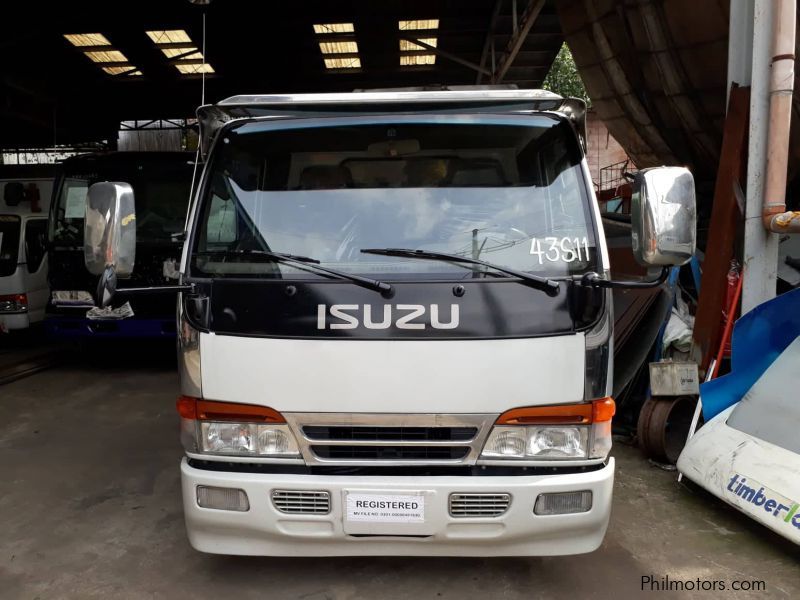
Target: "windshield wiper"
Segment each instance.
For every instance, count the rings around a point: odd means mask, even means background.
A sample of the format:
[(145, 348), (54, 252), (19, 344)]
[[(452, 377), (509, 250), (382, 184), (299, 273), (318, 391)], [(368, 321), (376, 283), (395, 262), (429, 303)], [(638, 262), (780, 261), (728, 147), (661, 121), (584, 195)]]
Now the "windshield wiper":
[(544, 291), (548, 296), (558, 296), (560, 286), (558, 282), (547, 278), (519, 271), (485, 261), (447, 253), (432, 251), (401, 248), (367, 248), (359, 251), (368, 254), (437, 260), (470, 265), (480, 265), (520, 279), (521, 284)]
[(321, 266), (319, 260), (309, 257), (292, 254), (261, 250), (248, 250), (246, 251), (218, 251), (198, 252), (197, 255), (206, 256), (221, 256), (225, 257), (232, 256), (256, 256), (282, 263), (299, 265), (306, 270), (322, 273), (333, 277), (350, 281), (355, 284), (365, 288), (380, 292), (386, 298), (393, 297), (394, 289), (389, 283)]

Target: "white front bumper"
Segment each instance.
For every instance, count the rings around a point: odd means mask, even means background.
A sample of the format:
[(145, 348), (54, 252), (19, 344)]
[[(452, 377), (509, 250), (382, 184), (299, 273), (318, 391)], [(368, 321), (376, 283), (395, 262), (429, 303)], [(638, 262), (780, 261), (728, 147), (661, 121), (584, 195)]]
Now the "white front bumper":
[[(578, 554), (593, 551), (601, 544), (609, 521), (614, 473), (614, 459), (610, 458), (608, 464), (601, 469), (584, 473), (525, 476), (486, 476), (470, 477), (448, 476), (413, 477), (399, 476), (344, 476), (240, 473), (202, 470), (191, 467), (185, 458), (181, 466), (184, 511), (190, 544), (199, 551), (218, 554), (285, 556), (388, 555), (435, 556), (518, 556)], [(355, 489), (389, 494), (416, 491), (426, 491), (425, 520), (429, 521), (433, 534), (423, 537), (378, 536), (360, 537), (347, 535), (343, 528), (343, 491)], [(450, 493), (506, 493), (511, 495), (511, 503), (505, 515), (491, 518), (453, 518), (447, 512)], [(327, 491), (331, 494), (331, 512), (325, 515), (290, 515), (279, 512), (271, 502), (272, 489)], [(593, 506), (587, 513), (541, 516), (532, 513), (539, 493), (579, 491), (592, 490)], [(239, 488), (247, 492), (250, 508), (246, 513), (200, 508), (196, 501), (196, 485)]]

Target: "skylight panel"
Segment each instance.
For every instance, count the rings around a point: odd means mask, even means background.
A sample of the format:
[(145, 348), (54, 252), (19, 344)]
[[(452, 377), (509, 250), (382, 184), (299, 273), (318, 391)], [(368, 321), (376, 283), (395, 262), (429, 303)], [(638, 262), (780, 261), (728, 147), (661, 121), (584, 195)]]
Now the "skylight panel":
[(319, 42), (320, 51), (324, 54), (337, 54), (358, 53), (358, 46), (356, 41), (344, 41), (340, 42)]
[(131, 65), (127, 65), (123, 66), (105, 66), (101, 67), (104, 72), (111, 75), (119, 75), (124, 73), (129, 72), (128, 74), (132, 75), (135, 73), (139, 75), (142, 75), (141, 71), (137, 70), (133, 71), (135, 67)]
[(181, 64), (179, 63), (175, 64), (176, 68), (183, 74), (190, 74), (213, 73), (215, 72), (213, 68), (210, 64), (206, 63), (198, 64)]
[(314, 30), (317, 35), (317, 40), (325, 69), (329, 71), (341, 71), (359, 69), (363, 66), (358, 55), (359, 50), (357, 41), (353, 39), (354, 35), (331, 36), (331, 34), (355, 34), (354, 23), (329, 23), (327, 24), (314, 24)]
[(192, 42), (191, 38), (185, 30), (154, 30), (150, 31), (146, 31), (146, 33), (154, 43), (158, 44), (161, 43), (173, 43)]
[(420, 20), (402, 20), (398, 21), (398, 27), (400, 31), (411, 30), (425, 30), (438, 29), (439, 25), (439, 19), (424, 19)]
[(142, 72), (134, 65), (130, 63), (124, 53), (114, 48), (109, 39), (101, 33), (81, 33), (77, 34), (64, 34), (64, 38), (75, 47), (83, 52), (85, 56), (99, 67), (107, 74), (115, 76), (123, 74), (141, 76)]
[(173, 59), (172, 63), (181, 74), (186, 75), (215, 73), (215, 71), (211, 65), (206, 62), (202, 52), (193, 42), (191, 38), (185, 30), (153, 30), (145, 32), (152, 42), (157, 45), (166, 58)]
[(190, 47), (188, 48), (163, 48), (161, 49), (164, 55), (169, 58), (173, 58), (181, 55), (183, 59), (202, 59), (202, 54), (196, 47)]
[(117, 50), (110, 50), (106, 51), (95, 51), (83, 52), (93, 62), (97, 63), (120, 62), (128, 62), (127, 57), (121, 52)]
[[(413, 42), (409, 40), (402, 39), (398, 42), (400, 42), (400, 52), (409, 51), (415, 51), (426, 50), (426, 48)], [(430, 37), (428, 38), (418, 38), (418, 41), (433, 47), (437, 47), (438, 39), (434, 37)]]
[(313, 27), (316, 34), (320, 35), (336, 33), (354, 33), (354, 23), (328, 23), (326, 24), (314, 24)]
[(353, 57), (351, 58), (325, 58), (324, 61), (326, 69), (357, 69), (362, 67), (360, 57)]
[(102, 33), (82, 33), (80, 34), (64, 34), (64, 37), (73, 45), (77, 47), (88, 46), (111, 46), (110, 42)]
[(400, 57), (400, 66), (434, 65), (436, 61), (436, 54), (402, 54)]

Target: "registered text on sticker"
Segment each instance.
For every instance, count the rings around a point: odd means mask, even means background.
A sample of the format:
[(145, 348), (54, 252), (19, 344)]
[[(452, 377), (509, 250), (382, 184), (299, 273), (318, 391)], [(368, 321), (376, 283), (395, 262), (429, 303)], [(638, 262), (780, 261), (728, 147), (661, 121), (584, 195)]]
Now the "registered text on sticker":
[(417, 523), (424, 522), (424, 495), (394, 495), (349, 493), (347, 497), (346, 506), (346, 517), (348, 521), (408, 523)]

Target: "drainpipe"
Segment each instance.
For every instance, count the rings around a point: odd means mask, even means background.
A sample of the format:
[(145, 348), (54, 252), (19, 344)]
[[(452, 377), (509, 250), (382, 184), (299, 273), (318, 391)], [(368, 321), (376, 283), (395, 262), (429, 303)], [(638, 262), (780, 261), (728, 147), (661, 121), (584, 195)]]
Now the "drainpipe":
[(796, 0), (775, 0), (772, 33), (772, 58), (771, 65), (769, 121), (767, 149), (767, 166), (762, 219), (764, 226), (768, 231), (776, 233), (800, 233), (800, 212), (786, 211), (785, 196), (788, 166), (789, 135), (790, 131), (794, 77), (796, 21)]

